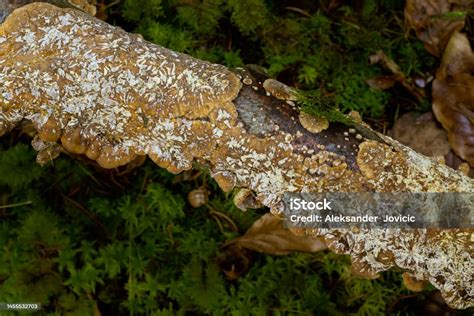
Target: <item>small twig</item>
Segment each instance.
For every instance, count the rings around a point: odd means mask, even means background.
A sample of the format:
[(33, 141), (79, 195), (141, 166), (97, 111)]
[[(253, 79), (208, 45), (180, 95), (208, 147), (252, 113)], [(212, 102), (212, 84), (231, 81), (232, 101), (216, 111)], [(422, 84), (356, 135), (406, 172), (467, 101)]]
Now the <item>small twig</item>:
[(210, 212), (211, 217), (213, 217), (216, 221), (222, 234), (224, 234), (224, 229), (220, 220), (216, 215)]
[(120, 3), (120, 0), (118, 0), (111, 2), (112, 3), (106, 5), (105, 8), (105, 9), (109, 9), (111, 7), (116, 5)]
[(139, 192), (139, 196), (141, 196), (143, 191), (144, 191), (148, 180), (148, 174), (145, 170), (145, 173), (143, 181)]
[(32, 201), (25, 201), (27, 202), (22, 202), (11, 204), (4, 205), (0, 205), (0, 209), (3, 209), (16, 207), (21, 206), (28, 205), (32, 203)]
[(107, 233), (107, 231), (105, 227), (94, 214), (87, 209), (81, 204), (73, 199), (63, 194), (61, 194), (63, 198), (72, 204), (84, 213), (91, 219), (100, 227)]
[(209, 210), (210, 215), (214, 215), (225, 220), (231, 227), (230, 227), (232, 231), (238, 232), (238, 228), (237, 226), (232, 219), (225, 214), (222, 213), (213, 209), (210, 205), (206, 204), (206, 206)]
[(126, 190), (125, 189), (117, 180), (116, 178), (115, 180), (114, 173), (112, 172), (109, 173), (109, 178), (113, 184), (114, 184), (122, 190)]
[(370, 56), (369, 61), (370, 64), (379, 64), (383, 67), (389, 71), (395, 76), (395, 80), (409, 93), (416, 99), (419, 104), (425, 97), (426, 97), (423, 90), (418, 89), (411, 84), (406, 76), (396, 62), (389, 57), (382, 51), (378, 51), (377, 53)]
[(174, 240), (172, 232), (172, 228), (173, 226), (174, 225), (171, 224), (167, 225), (166, 229), (168, 233), (168, 235), (171, 245), (173, 245), (173, 247), (175, 243)]
[(342, 20), (341, 21), (341, 22), (346, 24), (347, 25), (352, 27), (358, 30), (362, 29), (361, 28), (360, 26), (354, 23), (344, 19)]
[(92, 173), (80, 164), (78, 164), (79, 168), (88, 176), (98, 185), (100, 186), (104, 186), (92, 175)]
[(299, 8), (290, 6), (286, 6), (285, 9), (287, 10), (296, 12), (301, 14), (305, 16), (310, 18), (311, 16), (312, 15), (307, 12)]

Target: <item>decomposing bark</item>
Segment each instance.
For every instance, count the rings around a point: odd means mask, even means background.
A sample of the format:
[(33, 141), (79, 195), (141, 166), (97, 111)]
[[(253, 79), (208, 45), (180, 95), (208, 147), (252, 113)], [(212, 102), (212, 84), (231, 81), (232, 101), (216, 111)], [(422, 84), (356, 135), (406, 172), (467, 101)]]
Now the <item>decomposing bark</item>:
[[(31, 121), (44, 145), (60, 143), (68, 152), (85, 155), (105, 168), (113, 168), (130, 162), (138, 157), (147, 155), (158, 165), (174, 173), (192, 168), (194, 162), (208, 167), (213, 177), (225, 192), (237, 187), (253, 190), (257, 200), (278, 214), (281, 210), (283, 192), (377, 191), (448, 192), (474, 192), (474, 182), (460, 173), (427, 158), (389, 138), (371, 131), (366, 127), (348, 127), (342, 124), (321, 122), (299, 114), (291, 89), (258, 73), (241, 69), (235, 71), (154, 45), (77, 10), (58, 8), (49, 4), (35, 3), (15, 10), (0, 27), (0, 135), (5, 134), (24, 119)], [(430, 229), (409, 230), (393, 229), (320, 229), (309, 232), (323, 238), (331, 250), (351, 256), (355, 273), (371, 277), (394, 266), (405, 269), (411, 279), (427, 280), (439, 289), (450, 307), (465, 308), (474, 305), (473, 270), (473, 231), (469, 229), (436, 230)]]
[(47, 2), (59, 7), (70, 8), (74, 8), (78, 9), (95, 16), (97, 12), (97, 7), (92, 4), (97, 2), (94, 0), (0, 0), (0, 23), (2, 23), (9, 14), (14, 10), (20, 7), (28, 4), (34, 2)]

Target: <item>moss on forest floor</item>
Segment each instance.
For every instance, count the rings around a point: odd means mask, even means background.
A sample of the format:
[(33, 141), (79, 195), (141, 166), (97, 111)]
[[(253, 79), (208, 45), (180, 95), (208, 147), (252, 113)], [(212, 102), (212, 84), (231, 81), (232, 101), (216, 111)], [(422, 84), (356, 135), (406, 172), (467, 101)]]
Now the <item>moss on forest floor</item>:
[[(139, 168), (125, 174), (123, 169), (105, 171), (68, 157), (58, 158), (52, 165), (42, 168), (35, 164), (35, 153), (25, 139), (15, 139), (15, 145), (8, 144), (17, 134), (2, 139), (0, 151), (0, 205), (28, 202), (22, 206), (0, 209), (0, 301), (13, 302), (41, 302), (45, 313), (59, 316), (71, 311), (75, 315), (90, 315), (97, 306), (103, 315), (143, 314), (166, 315), (175, 312), (191, 312), (199, 314), (242, 314), (265, 315), (321, 314), (328, 315), (355, 313), (361, 315), (374, 315), (402, 311), (419, 312), (415, 306), (406, 302), (422, 302), (429, 292), (413, 295), (403, 287), (400, 271), (383, 273), (380, 279), (374, 281), (357, 278), (351, 275), (349, 258), (328, 252), (279, 256), (223, 251), (221, 245), (244, 232), (265, 210), (242, 212), (234, 206), (231, 198), (222, 193), (208, 175), (202, 175), (194, 181), (174, 183), (175, 176), (157, 168), (150, 160)], [(192, 208), (185, 198), (188, 192), (205, 182), (212, 192), (209, 204), (213, 209), (227, 214), (239, 228), (238, 234), (225, 225), (223, 232), (206, 207)], [(239, 276), (233, 281), (227, 280), (221, 268), (235, 266)]]

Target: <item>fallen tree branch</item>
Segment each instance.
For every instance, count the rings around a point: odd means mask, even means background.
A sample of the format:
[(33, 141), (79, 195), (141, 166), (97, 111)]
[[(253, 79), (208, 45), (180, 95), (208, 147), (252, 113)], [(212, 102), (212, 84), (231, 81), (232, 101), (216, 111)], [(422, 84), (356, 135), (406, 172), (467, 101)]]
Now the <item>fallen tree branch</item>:
[[(256, 199), (278, 214), (282, 209), (282, 195), (286, 192), (369, 192), (474, 192), (473, 180), (361, 125), (351, 127), (318, 119), (299, 112), (291, 89), (276, 81), (243, 69), (234, 71), (150, 44), (137, 35), (129, 34), (77, 10), (59, 8), (45, 3), (34, 3), (14, 11), (0, 27), (0, 135), (4, 135), (24, 119), (31, 121), (38, 134), (36, 141), (44, 141), (46, 148), (59, 142), (68, 152), (85, 155), (105, 168), (112, 168), (146, 155), (158, 165), (174, 173), (190, 169), (194, 162), (206, 166), (224, 192), (239, 187), (254, 191)], [(395, 266), (407, 270), (414, 279), (429, 281), (438, 288), (449, 305), (456, 308), (465, 308), (474, 305), (472, 229), (437, 230), (429, 229), (410, 230), (394, 229), (316, 229), (310, 232), (323, 238), (331, 250), (351, 256), (355, 273), (369, 277)]]

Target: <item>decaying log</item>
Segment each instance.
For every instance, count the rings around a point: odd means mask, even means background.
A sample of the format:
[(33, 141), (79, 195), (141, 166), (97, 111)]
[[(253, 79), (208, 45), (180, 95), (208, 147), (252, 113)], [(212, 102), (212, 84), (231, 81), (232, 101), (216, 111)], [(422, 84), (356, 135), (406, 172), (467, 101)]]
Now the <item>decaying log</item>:
[[(85, 155), (105, 168), (111, 168), (128, 163), (139, 156), (147, 155), (158, 165), (174, 173), (189, 169), (196, 163), (206, 166), (224, 192), (239, 187), (253, 191), (258, 201), (271, 208), (274, 213), (281, 212), (283, 192), (375, 191), (384, 192), (402, 191), (421, 192), (474, 192), (474, 182), (460, 173), (439, 164), (386, 137), (361, 126), (351, 127), (312, 119), (298, 112), (291, 89), (254, 71), (229, 69), (162, 48), (74, 9), (61, 9), (45, 3), (34, 3), (14, 11), (0, 27), (0, 135), (8, 132), (24, 119), (31, 121), (45, 145), (59, 142), (68, 152)], [(335, 229), (319, 229), (310, 232), (324, 238), (329, 248), (338, 253), (351, 255), (354, 271), (362, 275), (371, 276), (395, 266), (405, 269), (416, 280), (427, 280), (439, 289), (449, 305), (456, 308), (464, 308), (474, 305), (473, 270), (473, 231), (469, 229), (438, 230), (364, 229), (355, 230)]]
[(95, 16), (97, 12), (96, 5), (92, 4), (96, 2), (93, 0), (0, 0), (0, 23), (2, 23), (9, 14), (14, 10), (20, 7), (28, 4), (34, 2), (45, 2), (50, 3), (56, 6), (66, 8), (74, 8), (78, 9)]

